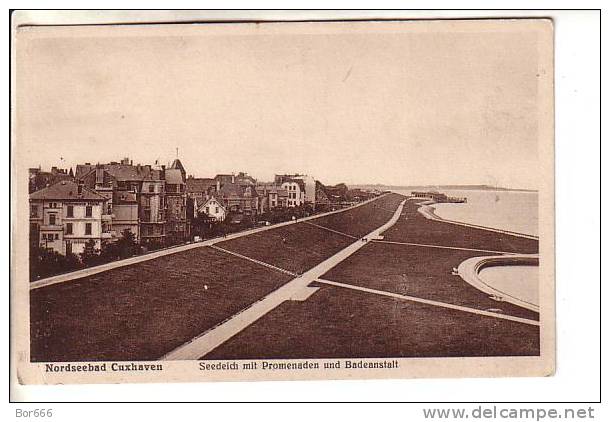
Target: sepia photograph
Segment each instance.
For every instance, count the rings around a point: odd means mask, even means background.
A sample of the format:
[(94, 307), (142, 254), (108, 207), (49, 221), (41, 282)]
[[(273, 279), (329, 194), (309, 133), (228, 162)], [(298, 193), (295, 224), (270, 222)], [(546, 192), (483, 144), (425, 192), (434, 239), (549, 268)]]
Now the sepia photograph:
[(23, 25), (13, 28), (13, 209), (15, 222), (12, 284), (17, 377), (22, 384), (442, 377), (551, 376), (555, 367), (553, 70), (553, 24), (550, 19), (528, 19), (312, 21), (306, 22), (219, 22), (119, 25)]

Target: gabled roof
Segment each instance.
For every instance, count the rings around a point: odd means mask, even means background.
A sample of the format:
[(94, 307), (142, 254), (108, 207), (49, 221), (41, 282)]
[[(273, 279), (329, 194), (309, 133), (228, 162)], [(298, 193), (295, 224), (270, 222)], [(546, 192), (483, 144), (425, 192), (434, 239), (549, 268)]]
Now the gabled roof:
[(200, 193), (207, 192), (208, 189), (216, 185), (216, 181), (211, 178), (198, 178), (188, 177), (186, 180), (187, 189), (187, 193)]
[(105, 201), (107, 198), (91, 189), (83, 186), (81, 195), (78, 194), (78, 184), (73, 181), (61, 181), (53, 185), (30, 194), (30, 199), (35, 200), (72, 200), (77, 201), (81, 200), (94, 201)]
[(197, 208), (198, 212), (203, 212), (203, 209), (204, 211), (206, 205), (213, 200), (217, 203), (218, 203), (221, 208), (226, 211), (226, 207), (223, 204), (221, 200), (212, 195), (211, 197), (204, 200), (197, 204)]

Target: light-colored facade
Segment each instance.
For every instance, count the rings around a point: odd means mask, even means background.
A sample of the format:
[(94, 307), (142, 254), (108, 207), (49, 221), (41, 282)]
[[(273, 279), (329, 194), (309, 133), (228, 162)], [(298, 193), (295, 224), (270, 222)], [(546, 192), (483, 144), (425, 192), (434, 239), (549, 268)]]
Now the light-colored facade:
[(107, 206), (112, 217), (112, 231), (114, 240), (118, 239), (125, 229), (129, 229), (135, 236), (137, 241), (144, 244), (149, 243), (164, 244), (166, 236), (166, 210), (164, 170), (163, 166), (152, 167), (148, 165), (133, 164), (130, 159), (126, 158), (119, 163), (115, 162), (93, 165), (87, 163), (77, 166), (75, 178), (108, 199)]
[(224, 221), (226, 217), (227, 211), (223, 204), (213, 196), (206, 200), (199, 206), (197, 211), (199, 215), (204, 215), (213, 220), (214, 221)]
[(106, 198), (99, 194), (72, 181), (64, 181), (30, 194), (30, 222), (31, 236), (38, 239), (38, 245), (44, 248), (51, 249), (63, 255), (70, 253), (77, 254), (82, 253), (88, 241), (93, 240), (96, 249), (100, 249), (103, 241), (112, 237), (107, 223), (111, 220), (105, 209)]
[(315, 179), (311, 176), (307, 175), (295, 175), (293, 178), (296, 180), (302, 180), (304, 185), (304, 202), (306, 203), (315, 205), (316, 201), (316, 183)]
[(299, 180), (287, 180), (282, 183), (281, 188), (286, 190), (288, 194), (287, 203), (287, 207), (295, 207), (303, 205), (305, 202), (305, 192), (304, 185), (303, 181)]

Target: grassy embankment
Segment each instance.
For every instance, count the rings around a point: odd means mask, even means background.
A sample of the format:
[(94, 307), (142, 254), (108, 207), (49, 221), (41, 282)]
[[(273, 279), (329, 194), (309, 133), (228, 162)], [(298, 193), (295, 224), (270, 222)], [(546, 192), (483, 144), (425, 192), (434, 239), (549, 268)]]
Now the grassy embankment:
[[(293, 358), (387, 357), (490, 356), (539, 355), (539, 328), (534, 326), (355, 291), (323, 285), (320, 290), (304, 302), (286, 302), (229, 341), (207, 355), (205, 359)], [(494, 301), (450, 272), (466, 258), (487, 254), (478, 252), (376, 243), (368, 245), (323, 276), (329, 280), (527, 318), (538, 319), (538, 314), (507, 303)], [(397, 223), (385, 233), (385, 240), (529, 253), (537, 251), (538, 241), (428, 220), (419, 214), (415, 203), (409, 201)]]
[[(31, 291), (31, 353), (33, 361), (141, 360), (156, 359), (245, 308), (290, 280), (290, 276), (209, 248), (197, 248), (97, 274), (84, 278)], [(354, 240), (304, 223), (298, 223), (227, 241), (221, 242), (219, 246), (256, 258), (295, 272), (303, 272), (335, 253)], [(375, 202), (335, 215), (335, 222), (344, 214), (350, 219), (365, 220), (372, 214)], [(378, 200), (385, 204), (391, 198), (385, 197)]]

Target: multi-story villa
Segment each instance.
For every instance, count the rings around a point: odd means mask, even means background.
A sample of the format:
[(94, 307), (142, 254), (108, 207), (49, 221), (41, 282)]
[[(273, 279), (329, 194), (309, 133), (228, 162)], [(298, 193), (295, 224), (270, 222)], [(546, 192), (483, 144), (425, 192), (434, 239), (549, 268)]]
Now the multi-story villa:
[(287, 205), (289, 207), (294, 207), (303, 205), (305, 202), (305, 185), (304, 181), (300, 179), (284, 178), (281, 184), (281, 188), (286, 190), (288, 194)]
[(116, 239), (127, 228), (135, 235), (137, 240), (144, 244), (150, 243), (165, 244), (166, 230), (165, 171), (163, 166), (159, 168), (153, 168), (149, 165), (134, 165), (129, 159), (125, 158), (120, 163), (116, 162), (94, 165), (87, 163), (83, 165), (78, 165), (75, 176), (77, 180), (81, 180), (86, 186), (107, 197), (109, 206), (116, 224), (113, 224), (113, 231)]
[(260, 208), (261, 212), (267, 212), (275, 208), (288, 207), (288, 191), (278, 186), (274, 183), (261, 183), (256, 186), (256, 190), (259, 197)]
[(178, 243), (188, 238), (190, 234), (189, 225), (187, 219), (187, 197), (186, 172), (180, 160), (176, 159), (169, 168), (165, 170), (164, 174), (165, 178), (165, 196), (167, 212), (166, 214), (167, 222), (166, 226), (167, 228), (166, 232), (167, 238), (170, 243)]
[(96, 249), (100, 249), (103, 241), (112, 237), (110, 230), (111, 217), (106, 212), (106, 197), (80, 184), (69, 180), (60, 182), (32, 193), (29, 197), (30, 207), (30, 238), (41, 247), (53, 250), (64, 255), (71, 253), (78, 254), (82, 253), (88, 241), (93, 240)]
[(305, 204), (309, 204), (315, 207), (316, 199), (316, 182), (313, 177), (301, 174), (284, 174), (282, 175), (275, 175), (274, 183), (288, 191), (288, 202), (287, 206), (292, 207), (299, 206)]

